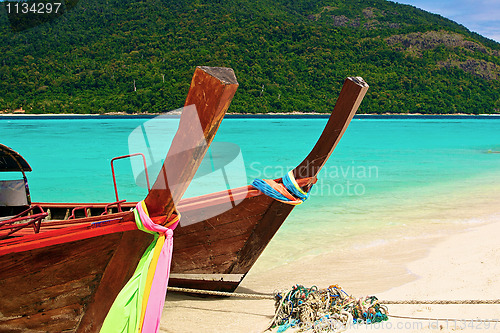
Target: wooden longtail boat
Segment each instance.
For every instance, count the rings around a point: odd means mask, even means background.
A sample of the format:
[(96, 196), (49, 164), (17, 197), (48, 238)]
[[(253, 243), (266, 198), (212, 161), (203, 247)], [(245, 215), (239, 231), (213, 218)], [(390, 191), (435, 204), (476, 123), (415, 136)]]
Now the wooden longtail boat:
[[(153, 239), (152, 235), (138, 230), (133, 218), (133, 213), (127, 210), (132, 206), (117, 202), (109, 204), (61, 204), (31, 203), (26, 191), (26, 201), (5, 200), (2, 210), (3, 217), (0, 221), (0, 273), (0, 332), (98, 332), (113, 302), (121, 289), (132, 275), (143, 253)], [(238, 86), (233, 70), (226, 68), (198, 67), (195, 71), (185, 104), (190, 112), (182, 112), (178, 129), (159, 175), (145, 200), (150, 216), (155, 223), (162, 224), (175, 212), (174, 202), (178, 202), (192, 179), (213, 139)], [(5, 146), (0, 146), (0, 170), (25, 172), (31, 169), (25, 160), (18, 154)], [(2, 183), (11, 193), (19, 190), (19, 183)], [(175, 188), (167, 185), (168, 180), (175, 180)], [(7, 213), (15, 216), (6, 217)], [(166, 169), (169, 173), (167, 180)]]
[[(127, 211), (137, 204), (118, 201), (110, 204), (80, 204), (30, 203), (29, 210), (51, 215), (24, 222), (38, 234), (27, 228), (20, 229), (0, 242), (0, 332), (49, 331), (97, 332), (118, 292), (132, 274), (142, 253), (151, 241), (151, 236), (137, 230), (133, 221), (133, 214)], [(181, 223), (176, 229), (169, 285), (174, 286), (227, 291), (235, 290), (291, 211), (294, 206), (278, 201), (249, 186), (182, 200), (174, 207), (186, 189), (201, 161), (236, 90), (236, 79), (225, 70), (197, 68), (186, 103), (196, 105), (205, 138), (190, 138), (183, 118), (171, 147), (187, 143), (199, 150), (183, 154), (168, 154), (161, 172), (145, 201), (154, 222), (162, 224), (176, 209), (182, 213)], [(361, 78), (347, 78), (335, 107), (321, 136), (309, 155), (292, 171), (297, 183), (306, 192), (315, 183), (317, 174), (329, 158), (359, 106), (369, 86)], [(167, 179), (179, 179), (181, 184), (172, 193), (166, 185), (166, 170), (173, 173), (171, 165), (176, 165), (178, 174)], [(228, 192), (232, 209), (220, 208), (228, 203)], [(193, 142), (206, 140), (206, 145)]]

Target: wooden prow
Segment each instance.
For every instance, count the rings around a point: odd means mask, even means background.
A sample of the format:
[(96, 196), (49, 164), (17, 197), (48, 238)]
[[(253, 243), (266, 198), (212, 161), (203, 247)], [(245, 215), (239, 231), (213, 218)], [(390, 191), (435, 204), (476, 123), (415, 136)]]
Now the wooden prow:
[(369, 87), (367, 83), (360, 77), (349, 77), (344, 82), (344, 84), (331, 115), (321, 135), (313, 149), (309, 154), (293, 171), (295, 178), (298, 179), (316, 176), (324, 165), (334, 150), (355, 114)]
[[(232, 260), (228, 260), (231, 266), (225, 269), (222, 273), (227, 274), (240, 274), (245, 275), (250, 269), (295, 206), (277, 201), (263, 194), (253, 197), (248, 197), (231, 211), (210, 220), (208, 225), (215, 225), (219, 220), (227, 224), (227, 219), (233, 219), (234, 223), (245, 220), (245, 226), (254, 225), (252, 229), (240, 244), (236, 245), (236, 241), (227, 243), (240, 250), (234, 251)], [(303, 189), (308, 190), (314, 182), (318, 173), (334, 150), (357, 110), (368, 88), (362, 78), (346, 78), (333, 111), (320, 137), (310, 153), (293, 171), (297, 181)], [(177, 267), (189, 267), (190, 263), (195, 261), (194, 256), (200, 255), (193, 251), (181, 259), (181, 249), (177, 247), (174, 258), (173, 272), (176, 273)], [(239, 282), (234, 284), (227, 283), (227, 290), (234, 290)], [(227, 248), (221, 247), (221, 257), (227, 258)], [(210, 255), (210, 261), (218, 255), (213, 249)], [(215, 241), (211, 242), (211, 247), (216, 248)], [(231, 216), (237, 216), (237, 218), (225, 217), (225, 215)], [(211, 240), (216, 237), (206, 237)], [(211, 274), (215, 271), (212, 267)], [(179, 241), (179, 233), (176, 237)]]
[[(195, 174), (206, 152), (212, 141), (238, 86), (233, 70), (229, 68), (197, 67), (194, 74), (183, 112), (181, 116), (178, 130), (175, 135), (162, 168), (151, 190), (145, 200), (149, 214), (155, 222), (161, 223), (175, 211), (175, 205), (181, 198)], [(81, 320), (77, 332), (82, 333), (94, 333), (98, 332), (114, 299), (133, 272), (130, 266), (123, 263), (133, 258), (139, 260), (137, 249), (144, 241), (144, 233), (139, 231), (133, 233), (127, 233), (121, 238), (119, 247), (108, 264), (92, 301)], [(134, 214), (130, 212), (122, 218), (123, 222), (134, 220)], [(169, 186), (168, 180), (176, 183)], [(152, 241), (146, 237), (147, 245)], [(161, 215), (162, 219), (154, 219)]]
[[(237, 89), (238, 83), (232, 68), (210, 67), (201, 66), (196, 68), (185, 104), (185, 107), (180, 119), (179, 127), (173, 139), (172, 144), (161, 170), (151, 190), (145, 200), (150, 216), (163, 216), (167, 218), (175, 211), (175, 204), (179, 202), (195, 174), (215, 135)], [(133, 216), (126, 216), (124, 220), (129, 220)], [(190, 106), (194, 105), (195, 109)]]

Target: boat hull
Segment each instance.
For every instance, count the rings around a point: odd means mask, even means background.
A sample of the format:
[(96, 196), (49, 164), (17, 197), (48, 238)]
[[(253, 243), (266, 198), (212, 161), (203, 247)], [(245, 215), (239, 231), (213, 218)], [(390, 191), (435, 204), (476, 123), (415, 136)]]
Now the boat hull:
[[(26, 249), (0, 256), (0, 328), (0, 332), (60, 332), (65, 331), (80, 332), (97, 332), (104, 318), (99, 318), (106, 315), (114, 299), (122, 287), (131, 276), (143, 252), (152, 240), (152, 236), (137, 230), (113, 232), (97, 236), (38, 248), (35, 240), (26, 242), (21, 245)], [(106, 285), (106, 291), (102, 290), (102, 285)], [(98, 313), (104, 310), (104, 315)], [(101, 300), (96, 303), (96, 298)]]
[[(172, 263), (172, 273), (171, 286), (226, 291), (234, 291), (238, 285), (263, 251), (294, 207), (280, 202), (259, 193), (260, 194), (246, 198), (233, 208), (219, 215), (191, 225), (178, 227), (175, 232), (174, 247)], [(188, 219), (192, 216), (196, 216), (215, 206), (210, 207), (206, 206), (201, 202), (198, 208), (182, 213)]]

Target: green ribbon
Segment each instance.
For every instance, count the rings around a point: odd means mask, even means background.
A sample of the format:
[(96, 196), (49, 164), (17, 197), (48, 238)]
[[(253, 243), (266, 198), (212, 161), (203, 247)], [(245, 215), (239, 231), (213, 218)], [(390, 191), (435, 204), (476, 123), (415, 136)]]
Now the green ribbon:
[(109, 311), (101, 328), (100, 333), (136, 333), (140, 331), (140, 325), (143, 296), (149, 267), (152, 260), (156, 242), (159, 236), (155, 232), (153, 241), (146, 250), (141, 258), (137, 267), (132, 277), (123, 288), (118, 295)]

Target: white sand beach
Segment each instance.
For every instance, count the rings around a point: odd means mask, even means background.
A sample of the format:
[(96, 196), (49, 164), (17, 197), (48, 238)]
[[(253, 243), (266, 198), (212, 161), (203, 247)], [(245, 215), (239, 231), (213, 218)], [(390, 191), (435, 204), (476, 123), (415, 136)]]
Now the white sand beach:
[[(335, 254), (325, 254), (303, 258), (295, 262), (269, 270), (261, 269), (258, 262), (246, 277), (237, 291), (244, 293), (271, 293), (275, 290), (287, 289), (297, 283), (307, 286), (316, 285), (321, 288), (327, 287), (331, 284), (338, 284), (355, 297), (374, 295), (383, 300), (450, 300), (473, 299), (498, 299), (500, 294), (500, 250), (496, 236), (500, 234), (500, 217), (493, 222), (477, 226), (468, 225), (448, 231), (448, 237), (440, 233), (437, 237), (418, 238), (375, 246), (368, 249), (357, 249)], [(270, 300), (253, 300), (233, 298), (201, 298), (171, 293), (167, 297), (160, 332), (263, 332), (274, 314), (274, 302)], [(390, 315), (425, 318), (421, 320), (391, 318), (383, 324), (352, 326), (348, 331), (353, 332), (360, 331), (449, 332), (500, 331), (500, 323), (483, 322), (484, 319), (500, 319), (500, 305), (388, 305)]]
[[(500, 221), (481, 226), (452, 236), (440, 242), (430, 250), (429, 256), (409, 263), (407, 267), (418, 279), (378, 294), (381, 299), (394, 300), (413, 299), (420, 300), (424, 299), (433, 300), (453, 300), (474, 299), (481, 300), (500, 299), (500, 253), (497, 237), (500, 233)], [(390, 312), (394, 315), (434, 319), (417, 321), (413, 320), (391, 319), (392, 327), (401, 327), (400, 331), (411, 332), (420, 331), (471, 332), (487, 330), (493, 332), (500, 331), (500, 305), (391, 305)], [(485, 322), (484, 319), (493, 320), (498, 320), (499, 322)]]

